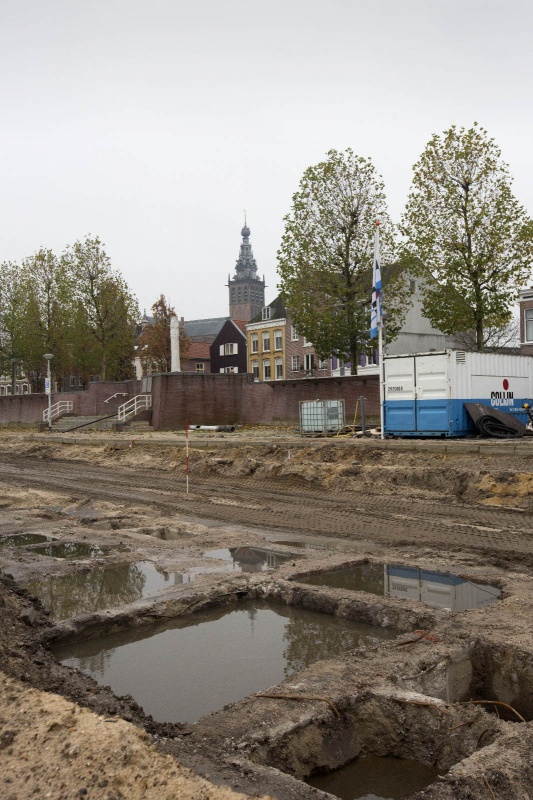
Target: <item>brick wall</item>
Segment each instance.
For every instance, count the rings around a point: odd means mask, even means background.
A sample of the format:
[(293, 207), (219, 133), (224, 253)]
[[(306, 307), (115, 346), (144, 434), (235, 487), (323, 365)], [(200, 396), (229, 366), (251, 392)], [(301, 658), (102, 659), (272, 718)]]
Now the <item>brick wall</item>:
[[(82, 391), (54, 393), (51, 399), (52, 405), (61, 400), (73, 400), (73, 414), (78, 415), (109, 415), (115, 413), (120, 405), (141, 392), (141, 381), (122, 381), (120, 382), (100, 382), (90, 383), (88, 390)], [(19, 423), (24, 424), (41, 422), (43, 413), (48, 406), (48, 396), (44, 394), (34, 394), (30, 395), (0, 397), (0, 424)], [(118, 396), (107, 403), (103, 402), (115, 394), (125, 392), (128, 396)]]
[(152, 424), (157, 430), (184, 428), (186, 420), (191, 424), (242, 424), (265, 423), (276, 421), (299, 422), (299, 401), (338, 399), (345, 399), (346, 421), (352, 422), (357, 400), (361, 394), (367, 398), (367, 415), (379, 416), (379, 376), (274, 381), (263, 383), (254, 382), (249, 375), (182, 375), (153, 376), (153, 411)]
[[(250, 424), (283, 421), (298, 424), (300, 401), (345, 399), (346, 422), (352, 422), (357, 400), (363, 394), (367, 399), (367, 414), (374, 417), (379, 416), (379, 383), (378, 376), (334, 378), (318, 378), (256, 383), (249, 374), (236, 375), (180, 373), (176, 374), (155, 375), (152, 379), (153, 399), (152, 424), (156, 430), (182, 429), (187, 419), (192, 424)], [(72, 400), (74, 415), (106, 415), (115, 413), (119, 405), (141, 392), (141, 381), (90, 383), (88, 391), (53, 394), (52, 404), (60, 400)], [(42, 421), (42, 412), (47, 407), (48, 399), (43, 393), (33, 395), (0, 397), (0, 424), (15, 423), (37, 423)], [(128, 397), (118, 397), (107, 403), (103, 402), (116, 392), (128, 392)]]

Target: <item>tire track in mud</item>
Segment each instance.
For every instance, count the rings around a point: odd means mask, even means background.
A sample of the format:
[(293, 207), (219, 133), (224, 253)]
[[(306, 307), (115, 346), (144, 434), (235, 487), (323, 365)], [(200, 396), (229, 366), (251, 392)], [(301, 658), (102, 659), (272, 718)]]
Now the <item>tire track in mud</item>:
[(393, 545), (426, 545), (497, 553), (533, 555), (533, 538), (529, 524), (531, 515), (504, 509), (491, 509), (388, 495), (364, 493), (354, 498), (353, 493), (333, 493), (327, 489), (318, 491), (316, 487), (277, 487), (274, 481), (255, 481), (244, 486), (222, 476), (195, 479), (188, 499), (184, 495), (185, 478), (122, 467), (107, 468), (90, 466), (70, 461), (32, 465), (13, 459), (10, 464), (0, 464), (0, 476), (8, 484), (45, 488), (81, 494), (93, 499), (103, 499), (138, 506), (144, 504), (182, 515), (253, 527), (269, 528), (292, 533), (307, 533), (377, 541)]

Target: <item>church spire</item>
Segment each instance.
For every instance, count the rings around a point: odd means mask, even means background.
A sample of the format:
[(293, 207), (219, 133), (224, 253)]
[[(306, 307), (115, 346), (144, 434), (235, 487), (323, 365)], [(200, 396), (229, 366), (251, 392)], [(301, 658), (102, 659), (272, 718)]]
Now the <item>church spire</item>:
[(236, 263), (235, 272), (235, 279), (257, 278), (257, 265), (253, 255), (252, 248), (249, 240), (251, 231), (247, 224), (245, 211), (245, 224), (241, 231), (242, 241), (240, 248), (239, 258)]
[(257, 274), (257, 266), (250, 242), (250, 229), (247, 224), (247, 215), (244, 211), (244, 226), (241, 231), (242, 241), (240, 247), (239, 257), (236, 262), (234, 276), (228, 280), (230, 317), (234, 320), (243, 320), (247, 322), (259, 313), (264, 305), (264, 298), (265, 282)]

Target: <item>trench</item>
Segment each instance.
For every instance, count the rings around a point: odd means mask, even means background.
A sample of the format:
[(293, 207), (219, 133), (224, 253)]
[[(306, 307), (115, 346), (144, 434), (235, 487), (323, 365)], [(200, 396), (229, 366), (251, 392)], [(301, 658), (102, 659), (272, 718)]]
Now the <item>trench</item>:
[[(118, 695), (129, 695), (157, 722), (190, 723), (205, 731), (213, 715), (242, 715), (243, 737), (250, 739), (243, 756), (251, 766), (281, 771), (301, 798), (327, 792), (344, 800), (406, 797), (427, 786), (498, 739), (507, 724), (518, 723), (516, 712), (527, 720), (533, 719), (533, 657), (527, 650), (496, 645), (473, 637), (462, 647), (441, 648), (435, 656), (426, 656), (418, 676), (395, 678), (395, 684), (378, 672), (383, 655), (399, 635), (441, 624), (438, 613), (445, 609), (459, 615), (467, 608), (484, 608), (500, 598), (500, 587), (461, 573), (421, 570), (415, 565), (360, 560), (345, 567), (305, 571), (302, 558), (320, 547), (297, 540), (277, 540), (272, 547), (249, 546), (203, 549), (205, 564), (220, 562), (218, 578), (234, 582), (222, 596), (214, 586), (183, 597), (172, 592), (191, 591), (202, 568), (191, 571), (164, 568), (147, 560), (107, 565), (105, 557), (122, 549), (72, 541), (57, 542), (47, 535), (18, 533), (1, 539), (4, 545), (57, 561), (78, 562), (73, 572), (47, 574), (25, 585), (51, 612), (55, 620), (67, 624), (51, 651), (65, 667), (78, 669)], [(294, 709), (264, 695), (309, 691), (328, 670), (325, 663), (351, 666), (330, 705), (319, 702)], [(172, 532), (157, 528), (150, 532), (153, 537), (175, 542)], [(253, 731), (247, 731), (244, 709), (254, 705)], [(166, 617), (153, 624), (154, 610), (164, 606)], [(410, 665), (416, 658), (398, 649), (399, 659)], [(276, 578), (278, 568), (292, 568), (292, 573)], [(134, 605), (149, 600), (150, 613)], [(78, 625), (69, 629), (72, 620), (82, 614)], [(220, 759), (228, 757), (221, 746)]]
[(130, 694), (157, 722), (195, 722), (201, 717), (279, 682), (319, 660), (333, 658), (357, 647), (372, 645), (394, 636), (392, 631), (292, 606), (244, 601), (234, 606), (226, 606), (147, 628), (130, 630), (80, 643), (64, 644), (53, 648), (54, 656), (66, 666), (76, 667), (104, 685), (109, 684), (116, 695)]
[(487, 607), (501, 598), (501, 591), (498, 586), (482, 582), (474, 578), (456, 574), (449, 571), (423, 569), (417, 566), (400, 564), (365, 561), (339, 569), (322, 571), (317, 574), (300, 575), (299, 580), (310, 585), (324, 586), (358, 592), (365, 592), (384, 597), (406, 598), (416, 602), (421, 602), (431, 608), (444, 609), (458, 613), (469, 609)]

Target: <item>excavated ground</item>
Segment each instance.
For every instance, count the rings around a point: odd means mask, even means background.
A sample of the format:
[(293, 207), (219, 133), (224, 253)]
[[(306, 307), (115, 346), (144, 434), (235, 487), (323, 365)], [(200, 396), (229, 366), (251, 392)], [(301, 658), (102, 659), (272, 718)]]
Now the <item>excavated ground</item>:
[[(270, 796), (282, 800), (327, 797), (301, 781), (312, 772), (333, 768), (359, 755), (394, 755), (437, 766), (443, 774), (434, 784), (411, 797), (439, 800), (496, 797), (500, 800), (533, 797), (533, 631), (531, 625), (533, 598), (533, 441), (426, 443), (344, 439), (302, 440), (289, 429), (258, 429), (224, 435), (191, 434), (187, 493), (184, 436), (178, 434), (137, 436), (87, 434), (77, 437), (4, 432), (0, 439), (0, 664), (3, 676), (0, 692), (1, 796), (15, 800), (41, 796), (53, 798), (217, 798)], [(394, 630), (398, 637), (312, 664), (268, 691), (252, 695), (195, 722), (154, 722), (130, 696), (119, 697), (78, 670), (61, 665), (51, 654), (57, 643), (92, 639), (119, 630), (138, 629), (220, 607), (236, 607), (244, 598), (274, 601)], [(450, 572), (501, 588), (501, 600), (489, 606), (453, 614), (409, 600), (304, 583), (305, 576), (360, 562), (392, 563)], [(50, 576), (90, 574), (96, 567), (151, 562), (162, 572), (177, 572), (195, 579), (114, 607), (53, 614), (36, 598), (36, 588)], [(222, 560), (205, 558), (205, 551), (227, 548), (271, 548), (279, 555), (291, 556), (274, 570), (232, 572)], [(17, 546), (7, 536), (32, 533), (52, 538), (56, 544), (75, 543), (101, 549), (93, 557), (60, 558), (36, 552), (35, 545)], [(306, 546), (292, 559), (298, 541)]]

